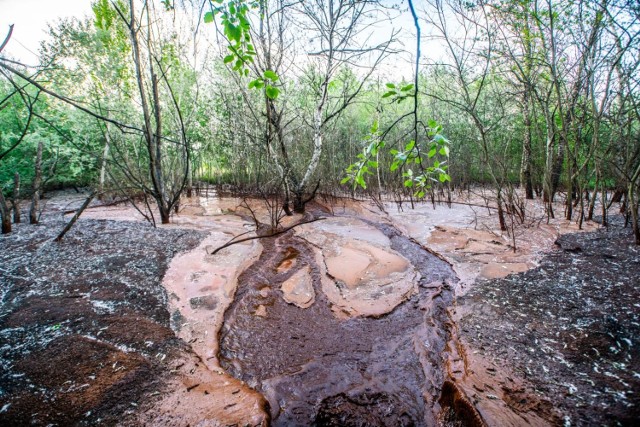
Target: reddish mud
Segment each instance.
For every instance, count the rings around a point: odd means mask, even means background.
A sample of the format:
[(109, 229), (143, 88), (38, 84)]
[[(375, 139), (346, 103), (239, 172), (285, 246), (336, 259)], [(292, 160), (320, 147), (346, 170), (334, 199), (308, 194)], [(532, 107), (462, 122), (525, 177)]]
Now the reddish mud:
[[(418, 292), (388, 314), (378, 317), (337, 318), (329, 301), (322, 291), (322, 270), (312, 249), (307, 241), (288, 233), (273, 239), (263, 239), (264, 250), (260, 259), (240, 276), (236, 297), (226, 314), (220, 342), (220, 361), (226, 370), (263, 393), (269, 401), (273, 425), (373, 425), (390, 426), (435, 424), (439, 406), (434, 396), (438, 396), (444, 379), (441, 355), (447, 339), (442, 323), (446, 318), (446, 306), (450, 304), (452, 297), (450, 282), (456, 279), (449, 265), (400, 234), (390, 226), (376, 225), (391, 240), (391, 247), (405, 256), (422, 274), (418, 287)], [(305, 309), (288, 303), (282, 298), (280, 285), (304, 269), (309, 269), (315, 293), (315, 303)], [(291, 268), (283, 271), (282, 265), (291, 260), (292, 254), (297, 254)]]

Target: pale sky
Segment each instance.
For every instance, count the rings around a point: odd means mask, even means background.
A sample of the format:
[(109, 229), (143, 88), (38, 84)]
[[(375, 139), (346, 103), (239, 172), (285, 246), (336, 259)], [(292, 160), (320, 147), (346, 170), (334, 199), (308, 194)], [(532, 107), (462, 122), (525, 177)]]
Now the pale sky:
[(0, 40), (4, 40), (10, 24), (15, 24), (12, 38), (3, 53), (30, 65), (36, 65), (38, 61), (37, 54), (40, 43), (46, 36), (47, 23), (53, 23), (61, 17), (76, 17), (80, 18), (91, 13), (91, 0), (0, 0)]
[[(0, 0), (0, 43), (8, 32), (9, 24), (15, 24), (12, 37), (3, 54), (18, 60), (28, 65), (38, 65), (38, 58), (37, 54), (41, 41), (46, 38), (47, 24), (54, 23), (59, 19), (65, 17), (72, 17), (81, 18), (91, 14), (91, 0)], [(383, 67), (399, 81), (401, 77), (410, 78), (412, 69), (412, 60), (405, 55), (400, 58), (396, 57), (392, 62)], [(396, 26), (412, 28), (411, 16), (405, 11), (395, 23)], [(411, 52), (415, 43), (410, 31), (402, 37), (406, 43), (405, 47)], [(423, 50), (427, 57), (432, 49), (424, 49), (428, 46), (423, 46)], [(422, 0), (418, 0), (416, 4), (420, 4)]]

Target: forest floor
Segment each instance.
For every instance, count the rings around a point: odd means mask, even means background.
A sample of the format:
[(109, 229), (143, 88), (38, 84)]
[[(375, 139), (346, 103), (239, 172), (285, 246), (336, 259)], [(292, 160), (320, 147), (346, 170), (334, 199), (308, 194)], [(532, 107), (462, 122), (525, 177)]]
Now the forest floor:
[[(355, 425), (427, 425), (434, 421), (447, 425), (481, 424), (462, 404), (469, 401), (487, 425), (632, 425), (640, 416), (640, 297), (640, 251), (617, 217), (607, 229), (589, 223), (588, 231), (576, 232), (574, 223), (532, 223), (516, 232), (516, 242), (491, 228), (496, 218), (467, 205), (399, 211), (387, 205), (388, 215), (376, 211), (374, 204), (342, 202), (312, 209), (313, 215), (327, 219), (299, 227), (277, 239), (256, 240), (227, 248), (216, 259), (206, 252), (253, 226), (236, 200), (186, 205), (175, 225), (156, 229), (138, 220), (132, 209), (120, 207), (89, 210), (60, 244), (52, 241), (65, 223), (63, 212), (81, 203), (67, 194), (49, 199), (40, 225), (15, 225), (15, 232), (0, 239), (0, 425), (260, 425), (272, 420), (276, 424)], [(310, 404), (289, 404), (303, 393), (315, 395)], [(333, 347), (346, 346), (341, 354), (326, 352), (321, 340)], [(313, 336), (299, 329), (312, 318)], [(419, 248), (426, 245), (442, 259)], [(447, 409), (459, 414), (441, 416)], [(422, 325), (432, 323), (435, 333)], [(320, 368), (334, 366), (328, 374)], [(394, 372), (387, 364), (401, 366)]]

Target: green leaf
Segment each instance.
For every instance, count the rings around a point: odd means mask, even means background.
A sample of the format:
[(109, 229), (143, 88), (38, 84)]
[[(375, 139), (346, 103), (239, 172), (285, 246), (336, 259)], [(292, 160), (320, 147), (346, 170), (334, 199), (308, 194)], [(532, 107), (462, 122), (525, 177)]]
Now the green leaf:
[(404, 92), (412, 90), (414, 88), (414, 84), (410, 84), (403, 86), (400, 90)]
[(432, 119), (428, 121), (428, 126), (429, 128), (433, 128), (437, 127), (437, 122), (434, 120)]
[(264, 78), (267, 79), (268, 79), (274, 82), (278, 80), (279, 78), (278, 76), (274, 71), (270, 70), (266, 70), (264, 73)]
[(406, 144), (405, 151), (410, 151), (414, 148), (415, 144), (415, 141), (411, 140), (407, 145)]
[(353, 178), (349, 176), (347, 176), (341, 180), (340, 183), (342, 185), (348, 182)]
[(434, 157), (437, 151), (436, 147), (432, 147), (428, 153), (428, 157), (430, 158)]
[(235, 56), (232, 54), (228, 54), (230, 55), (225, 56), (223, 60), (224, 64), (227, 64), (231, 62), (235, 59)]
[(255, 89), (260, 89), (264, 87), (264, 82), (260, 79), (256, 79), (250, 82), (249, 81), (248, 88), (250, 89), (257, 88)]
[(391, 83), (386, 83), (386, 87), (390, 89), (394, 89), (396, 88), (395, 84)]
[(396, 94), (394, 91), (390, 91), (383, 94), (381, 98), (387, 98)]
[(211, 23), (214, 21), (214, 17), (212, 12), (210, 11), (208, 12), (206, 12), (204, 16), (204, 23)]
[(236, 26), (231, 23), (227, 23), (225, 26), (225, 33), (229, 39), (230, 40), (235, 41), (239, 43), (242, 35), (242, 31), (241, 31), (240, 27)]
[(394, 171), (398, 169), (399, 165), (399, 162), (397, 161), (395, 162), (393, 162), (390, 168), (390, 171)]
[(404, 181), (404, 186), (407, 187), (413, 187), (413, 181), (412, 179), (408, 179)]
[(449, 156), (449, 147), (445, 145), (441, 147), (439, 151), (439, 154), (443, 156)]
[(451, 179), (449, 175), (444, 173), (440, 173), (439, 176), (439, 181), (442, 183), (452, 180)]
[(439, 134), (438, 134), (434, 136), (433, 140), (439, 144), (443, 144), (448, 143), (448, 140), (441, 135)]
[(374, 161), (368, 161), (368, 165), (373, 168), (377, 168), (378, 166), (378, 162)]
[(277, 88), (270, 85), (267, 85), (265, 91), (266, 94), (269, 99), (274, 100), (279, 96), (280, 90)]

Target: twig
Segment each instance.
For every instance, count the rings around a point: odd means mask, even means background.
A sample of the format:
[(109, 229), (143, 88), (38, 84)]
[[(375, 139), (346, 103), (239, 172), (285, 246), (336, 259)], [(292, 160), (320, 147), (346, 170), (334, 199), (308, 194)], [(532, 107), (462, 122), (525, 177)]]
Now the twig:
[(257, 239), (264, 238), (274, 237), (278, 235), (283, 234), (298, 226), (326, 219), (325, 217), (321, 217), (305, 221), (303, 221), (281, 230), (272, 233), (267, 235), (260, 235), (249, 237), (243, 239), (237, 240), (232, 239), (231, 241), (223, 245), (208, 253), (210, 255), (214, 255), (223, 249), (239, 243), (240, 243)]

